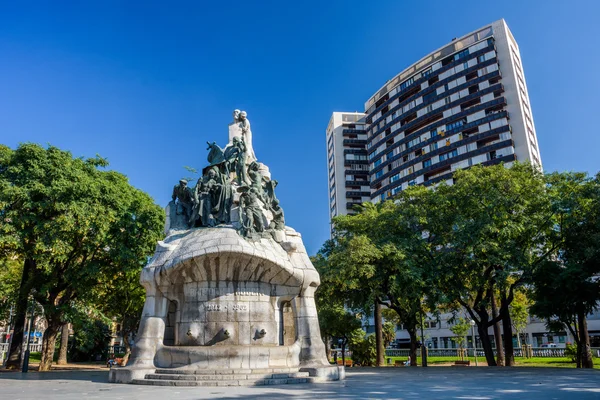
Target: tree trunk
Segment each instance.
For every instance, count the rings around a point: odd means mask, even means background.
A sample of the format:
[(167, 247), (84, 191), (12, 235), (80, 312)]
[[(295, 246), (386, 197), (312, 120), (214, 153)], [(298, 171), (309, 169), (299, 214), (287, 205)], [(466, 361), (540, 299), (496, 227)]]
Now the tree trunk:
[(491, 342), (488, 331), (488, 327), (489, 315), (487, 311), (483, 308), (474, 310), (479, 317), (479, 321), (477, 325), (477, 330), (479, 334), (487, 364), (490, 366), (497, 366), (492, 347)]
[(584, 310), (577, 314), (580, 339), (580, 344), (581, 364), (581, 368), (593, 368), (593, 360), (591, 351), (590, 346), (590, 342), (589, 335), (587, 327), (587, 323)]
[(341, 346), (342, 354), (342, 366), (346, 367), (345, 366), (345, 349), (347, 341), (347, 340), (345, 337), (342, 341), (342, 348)]
[(501, 301), (503, 306), (502, 318), (504, 339), (505, 361), (505, 366), (515, 366), (514, 353), (513, 337), (512, 328), (512, 321), (509, 310), (508, 303), (507, 305), (508, 300), (503, 292)]
[(22, 277), (16, 302), (15, 317), (13, 334), (11, 337), (11, 343), (8, 358), (6, 364), (6, 369), (21, 369), (22, 353), (24, 329), (28, 304), (28, 300), (30, 288), (30, 284), (28, 282), (31, 271), (35, 266), (33, 260), (29, 259), (25, 259)]
[(487, 322), (484, 324), (478, 325), (477, 328), (484, 353), (488, 366), (497, 366), (495, 358), (493, 353), (493, 349), (490, 337), (488, 333)]
[[(498, 366), (502, 366), (505, 364), (501, 333), (500, 326), (499, 322), (496, 322), (493, 326), (494, 335), (496, 347), (496, 351), (497, 355), (496, 358)], [(496, 318), (498, 315), (498, 311), (496, 303), (495, 295), (491, 295), (492, 318)]]
[(61, 323), (56, 321), (60, 321), (60, 319), (53, 316), (48, 318), (48, 326), (43, 334), (42, 345), (41, 358), (39, 366), (39, 371), (50, 371), (53, 360), (55, 350), (55, 346), (58, 333), (61, 327)]
[(376, 346), (376, 366), (380, 367), (384, 365), (384, 355), (385, 353), (383, 341), (382, 322), (382, 318), (381, 305), (376, 301), (375, 306), (374, 318), (375, 322)]
[(69, 322), (64, 323), (61, 329), (61, 339), (58, 359), (57, 360), (57, 365), (63, 365), (67, 364), (67, 352), (68, 348), (69, 330)]
[[(130, 334), (130, 332), (122, 329), (123, 341), (125, 348), (125, 354), (123, 357), (123, 366), (127, 365), (131, 352), (131, 345), (129, 340)], [(330, 349), (327, 343), (326, 345), (326, 351), (328, 361), (329, 359), (329, 355)]]
[(416, 327), (412, 327), (409, 329), (407, 329), (410, 339), (410, 350), (409, 354), (410, 360), (410, 366), (417, 366), (417, 334)]

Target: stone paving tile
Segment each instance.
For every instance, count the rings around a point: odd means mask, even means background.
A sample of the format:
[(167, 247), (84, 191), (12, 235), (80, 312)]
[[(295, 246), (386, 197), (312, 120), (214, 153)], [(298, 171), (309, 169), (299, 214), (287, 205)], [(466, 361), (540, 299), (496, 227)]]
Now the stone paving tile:
[(284, 399), (349, 399), (464, 399), (477, 400), (500, 399), (579, 399), (584, 400), (600, 398), (600, 371), (550, 368), (474, 368), (431, 367), (426, 369), (420, 368), (353, 368), (347, 370), (347, 379), (341, 382), (292, 384), (283, 386), (229, 387), (160, 387), (136, 385), (107, 384), (108, 371), (60, 371), (45, 373), (30, 372), (29, 374), (13, 373), (0, 373), (0, 399), (23, 400), (38, 399), (59, 400), (91, 399), (132, 400), (136, 399), (151, 400), (185, 400), (218, 399), (236, 400), (255, 399), (267, 400)]

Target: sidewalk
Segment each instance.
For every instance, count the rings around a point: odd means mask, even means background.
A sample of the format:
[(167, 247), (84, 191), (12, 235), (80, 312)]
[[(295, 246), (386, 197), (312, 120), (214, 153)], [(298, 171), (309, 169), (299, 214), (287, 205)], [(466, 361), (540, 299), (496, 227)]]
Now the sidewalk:
[(175, 398), (179, 400), (217, 399), (240, 400), (250, 399), (277, 400), (284, 398), (313, 400), (338, 399), (358, 400), (367, 399), (570, 399), (592, 400), (600, 398), (600, 373), (596, 370), (584, 370), (553, 368), (357, 368), (347, 369), (347, 377), (345, 381), (322, 384), (303, 384), (279, 386), (197, 388), (175, 387), (156, 387), (107, 383), (108, 370), (101, 368), (96, 370), (78, 369), (61, 371), (0, 374), (0, 391), (2, 398), (28, 400), (41, 398), (51, 400), (78, 400), (82, 398), (135, 400), (165, 400)]

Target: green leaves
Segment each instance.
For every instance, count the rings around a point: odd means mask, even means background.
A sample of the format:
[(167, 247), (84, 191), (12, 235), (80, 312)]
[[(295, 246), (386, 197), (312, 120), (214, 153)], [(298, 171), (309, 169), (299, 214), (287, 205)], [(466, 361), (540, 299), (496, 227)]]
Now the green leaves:
[(37, 301), (44, 306), (47, 318), (62, 314), (70, 305), (73, 300), (89, 298), (94, 288), (103, 282), (115, 279), (121, 272), (138, 274), (162, 234), (164, 212), (148, 195), (132, 187), (124, 175), (103, 169), (108, 165), (106, 160), (98, 156), (89, 159), (75, 158), (70, 153), (51, 146), (46, 148), (25, 142), (14, 151), (4, 146), (0, 147), (0, 251), (17, 255), (22, 259), (33, 260), (35, 267), (28, 276), (28, 284), (36, 289), (35, 296)]

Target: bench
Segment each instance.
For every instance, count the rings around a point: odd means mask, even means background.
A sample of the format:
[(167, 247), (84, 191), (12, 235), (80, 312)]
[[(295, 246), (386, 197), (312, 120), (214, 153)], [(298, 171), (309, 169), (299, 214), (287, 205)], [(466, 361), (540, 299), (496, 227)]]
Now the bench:
[(470, 366), (470, 361), (463, 361), (459, 360), (454, 362), (453, 366), (462, 366), (467, 367), (465, 366)]
[(114, 363), (112, 365), (109, 359), (107, 362), (107, 367), (112, 368), (113, 365), (125, 366), (124, 363), (124, 358), (115, 358), (113, 359)]
[[(345, 362), (345, 366), (348, 367), (352, 367), (353, 365), (352, 360), (348, 359), (346, 359)], [(338, 365), (342, 365), (343, 362), (342, 359), (338, 359), (337, 362)]]

